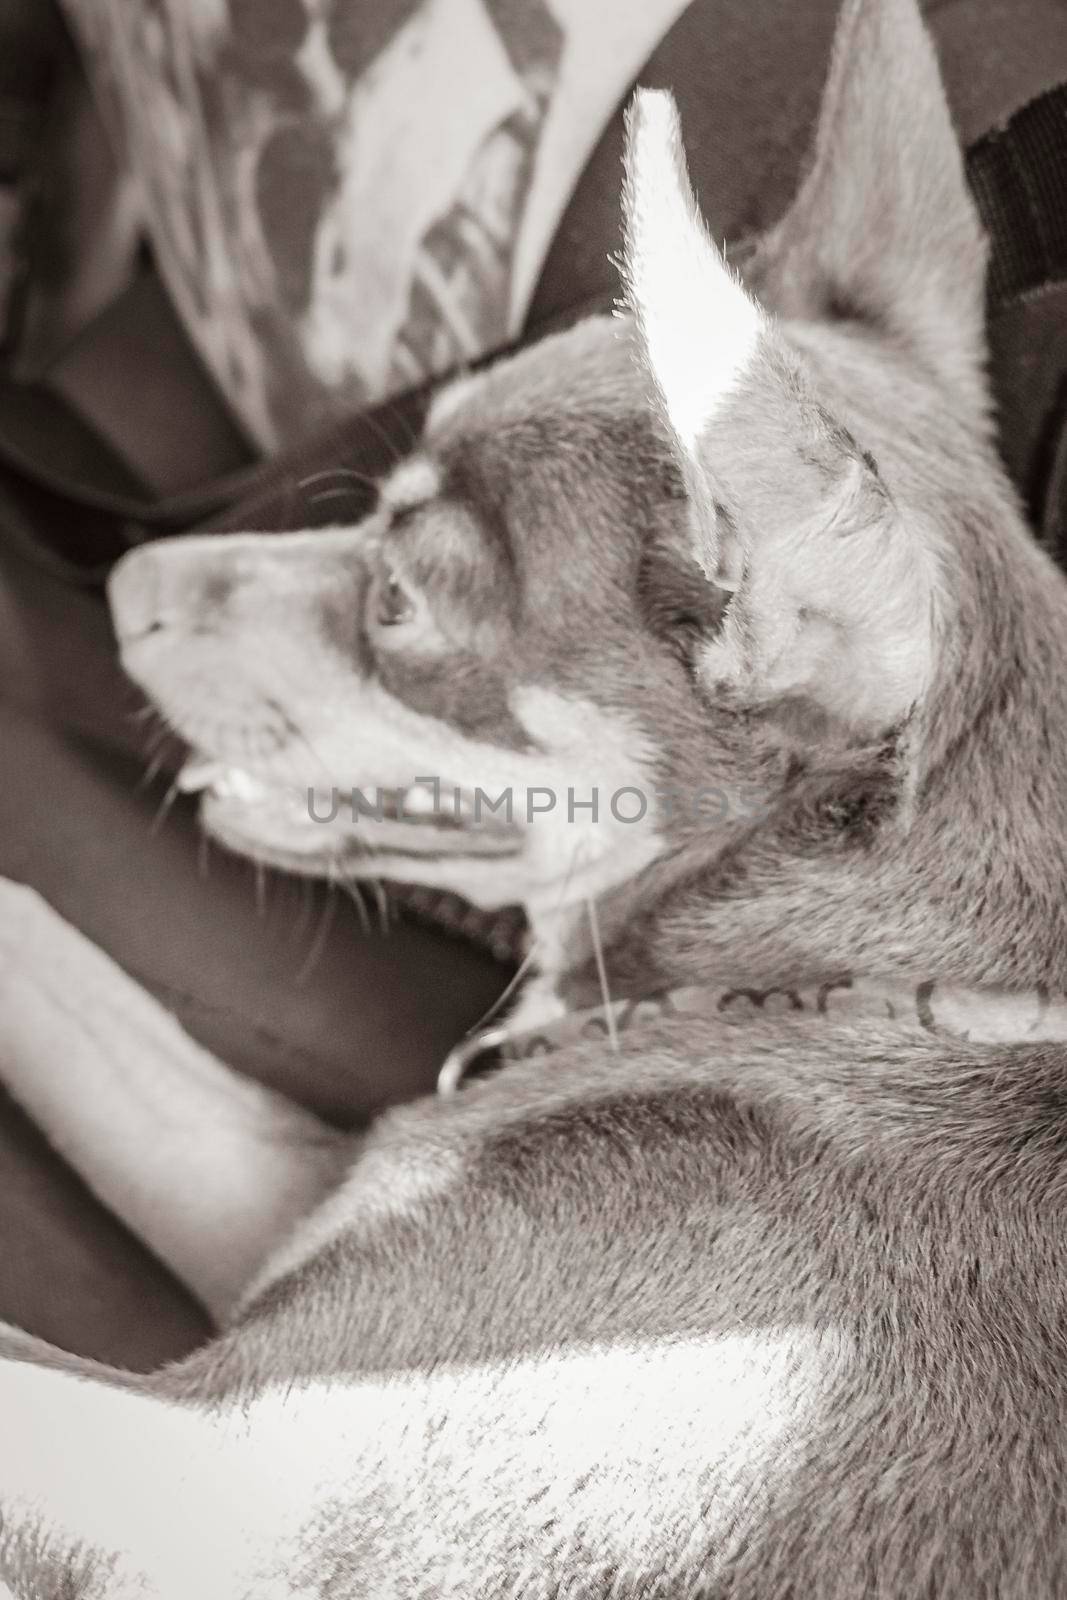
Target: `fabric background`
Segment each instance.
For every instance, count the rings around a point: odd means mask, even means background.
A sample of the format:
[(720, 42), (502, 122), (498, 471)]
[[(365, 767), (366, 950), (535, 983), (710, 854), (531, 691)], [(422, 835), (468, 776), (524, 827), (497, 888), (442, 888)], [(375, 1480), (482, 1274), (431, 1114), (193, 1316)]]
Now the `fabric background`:
[(331, 415), (366, 404), (499, 346), (521, 322), (562, 207), (612, 107), (685, 0), (230, 0), (64, 0), (121, 149), (139, 180), (144, 221), (161, 271), (206, 362), (250, 434), (265, 450), (300, 439)]

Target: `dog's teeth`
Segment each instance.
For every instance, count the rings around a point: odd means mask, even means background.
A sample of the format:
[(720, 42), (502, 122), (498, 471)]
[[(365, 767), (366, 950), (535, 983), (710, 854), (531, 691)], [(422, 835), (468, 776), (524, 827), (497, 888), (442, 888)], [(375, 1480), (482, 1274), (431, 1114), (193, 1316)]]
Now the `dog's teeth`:
[(399, 810), (401, 815), (432, 815), (435, 810), (435, 802), (433, 793), (427, 786), (415, 785), (405, 791), (401, 797)]
[(196, 793), (216, 785), (224, 774), (225, 770), (218, 762), (208, 759), (192, 757), (183, 766), (177, 775), (175, 782), (179, 791), (185, 793)]
[(266, 787), (257, 779), (242, 769), (235, 767), (226, 767), (219, 770), (219, 775), (214, 781), (213, 786), (217, 794), (222, 798), (234, 799), (244, 802), (255, 802), (263, 799), (267, 793)]

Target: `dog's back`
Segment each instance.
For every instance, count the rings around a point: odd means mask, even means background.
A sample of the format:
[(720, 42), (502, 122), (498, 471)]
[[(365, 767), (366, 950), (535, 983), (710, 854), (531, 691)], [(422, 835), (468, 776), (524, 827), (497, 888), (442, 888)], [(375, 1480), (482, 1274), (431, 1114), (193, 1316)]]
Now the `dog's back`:
[[(888, 1028), (865, 1040), (814, 1017), (785, 1026), (727, 1023), (702, 1050), (690, 1025), (665, 1024), (617, 1059), (579, 1050), (528, 1080), (469, 1089), (466, 1102), (398, 1112), (371, 1139), (389, 1160), (355, 1173), (335, 1244), (270, 1287), (221, 1348), (173, 1380), (204, 1383), (232, 1404), (246, 1383), (274, 1427), (289, 1415), (294, 1453), (309, 1415), (324, 1418), (333, 1473), (330, 1531), (314, 1555), (360, 1577), (346, 1594), (685, 1597), (1056, 1596), (1067, 1586), (1064, 1492), (1067, 1469), (1067, 1348), (1063, 1048), (949, 1046)], [(402, 1192), (390, 1203), (388, 1172), (404, 1173)]]
[(47, 1504), (48, 1522), (17, 1521), (2, 1546), (5, 1573), (35, 1572), (16, 1595), (128, 1595), (237, 1596), (717, 1596), (1056, 1597), (1067, 1582), (1064, 1292), (1063, 1049), (925, 1043), (906, 1027), (863, 1041), (814, 1017), (782, 1027), (724, 1023), (711, 1054), (696, 1057), (691, 1027), (666, 1024), (614, 1061), (577, 1050), (537, 1076), (492, 1079), (455, 1102), (408, 1108), (383, 1120), (338, 1196), (225, 1335), (181, 1366), (127, 1392), (40, 1368), (0, 1367), (8, 1437), (32, 1441), (3, 1472), (18, 1505)]

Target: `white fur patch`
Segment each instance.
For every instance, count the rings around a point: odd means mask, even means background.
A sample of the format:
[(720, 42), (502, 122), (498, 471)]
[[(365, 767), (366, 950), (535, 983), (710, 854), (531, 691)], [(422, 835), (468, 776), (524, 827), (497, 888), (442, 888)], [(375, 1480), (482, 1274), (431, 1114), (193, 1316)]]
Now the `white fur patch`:
[(630, 111), (627, 162), (627, 235), (626, 268), (630, 296), (644, 340), (652, 373), (660, 390), (669, 421), (683, 447), (692, 454), (703, 429), (735, 389), (753, 363), (766, 319), (715, 248), (696, 206), (686, 170), (678, 112), (673, 97), (665, 91), (640, 90)]
[(534, 1573), (572, 1547), (583, 1561), (647, 1570), (684, 1528), (713, 1561), (728, 1555), (759, 1515), (761, 1486), (790, 1471), (789, 1442), (802, 1439), (852, 1358), (843, 1336), (792, 1327), (748, 1334), (643, 1341), (519, 1357), (507, 1362), (292, 1385), (279, 1374), (278, 1389), (221, 1414), (189, 1410), (59, 1371), (0, 1361), (0, 1414), (4, 1416), (5, 1448), (0, 1455), (0, 1502), (8, 1528), (41, 1517), (46, 1532), (116, 1559), (92, 1599), (217, 1600), (295, 1600), (316, 1593), (333, 1556), (361, 1574), (361, 1592), (386, 1600), (424, 1593), (465, 1599), (522, 1551)]
[[(274, 1520), (283, 1512), (256, 1462), (223, 1449), (208, 1417), (65, 1372), (0, 1361), (0, 1414), (4, 1419), (4, 1449), (0, 1457), (0, 1500), (5, 1530), (39, 1518), (58, 1543), (82, 1544), (114, 1560), (114, 1571), (90, 1592), (94, 1600), (125, 1600), (139, 1595), (158, 1600), (231, 1600), (247, 1592), (247, 1578), (272, 1545)], [(291, 1591), (280, 1583), (255, 1590), (267, 1600), (286, 1600)]]
[[(721, 1560), (744, 1536), (759, 1505), (758, 1484), (788, 1469), (788, 1444), (814, 1412), (849, 1359), (844, 1339), (792, 1328), (747, 1334), (646, 1341), (520, 1357), (503, 1366), (473, 1365), (342, 1387), (317, 1383), (297, 1392), (279, 1390), (249, 1407), (246, 1438), (255, 1459), (303, 1464), (308, 1525), (323, 1502), (352, 1507), (339, 1517), (346, 1554), (377, 1600), (400, 1600), (417, 1592), (456, 1597), (488, 1592), (481, 1584), (522, 1555), (530, 1578), (572, 1548), (587, 1571), (590, 1561), (639, 1573), (659, 1565), (665, 1545), (684, 1527)], [(311, 1536), (302, 1531), (287, 1567), (308, 1554)]]
[(383, 483), (381, 493), (382, 503), (396, 511), (410, 509), (431, 501), (440, 492), (441, 480), (437, 466), (425, 456), (414, 456), (400, 464)]

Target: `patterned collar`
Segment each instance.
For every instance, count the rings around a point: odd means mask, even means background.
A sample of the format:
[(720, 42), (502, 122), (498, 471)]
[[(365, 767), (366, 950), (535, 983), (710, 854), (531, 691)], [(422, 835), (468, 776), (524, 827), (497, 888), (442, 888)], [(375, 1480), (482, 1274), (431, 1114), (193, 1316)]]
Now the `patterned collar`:
[(685, 987), (572, 1012), (538, 1029), (515, 1031), (505, 1023), (471, 1033), (450, 1052), (438, 1074), (437, 1091), (444, 1096), (455, 1094), (467, 1077), (484, 1073), (489, 1066), (544, 1057), (572, 1045), (594, 1042), (617, 1048), (620, 1040), (645, 1024), (681, 1016), (743, 1020), (756, 1016), (787, 1016), (834, 1024), (889, 1020), (932, 1034), (973, 1042), (1010, 1044), (1067, 1041), (1067, 997), (1041, 988), (1025, 991), (951, 987), (928, 980), (914, 985), (862, 978), (846, 978), (812, 988)]

